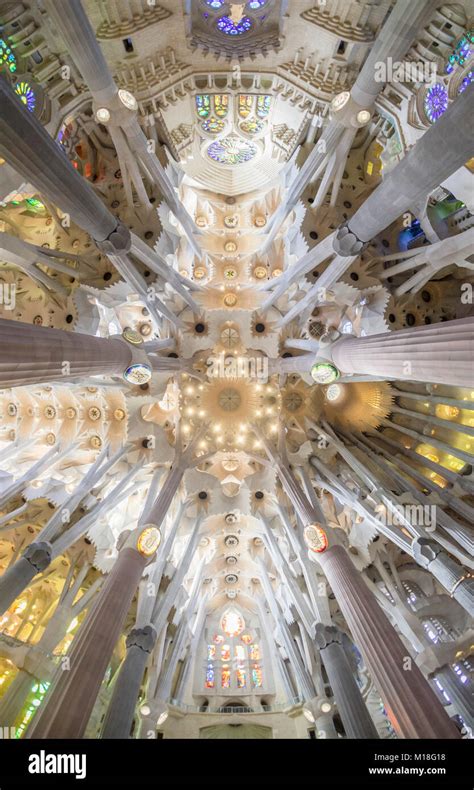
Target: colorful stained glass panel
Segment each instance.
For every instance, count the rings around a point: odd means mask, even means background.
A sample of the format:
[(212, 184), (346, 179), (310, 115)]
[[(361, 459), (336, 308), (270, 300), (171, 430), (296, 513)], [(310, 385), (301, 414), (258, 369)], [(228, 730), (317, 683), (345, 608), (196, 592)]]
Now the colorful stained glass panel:
[(214, 669), (212, 664), (209, 664), (206, 671), (206, 679), (205, 686), (210, 689), (214, 688), (215, 684), (215, 676)]
[(226, 35), (233, 36), (241, 35), (247, 32), (252, 27), (252, 21), (248, 16), (244, 16), (235, 24), (229, 15), (218, 18), (217, 25), (218, 30)]
[(266, 118), (270, 112), (271, 100), (271, 96), (267, 95), (259, 95), (257, 101), (257, 114), (259, 118)]
[(210, 96), (206, 94), (199, 94), (195, 96), (197, 113), (201, 118), (207, 118), (210, 113)]
[(216, 141), (210, 144), (207, 151), (209, 157), (220, 164), (233, 165), (241, 164), (250, 160), (256, 156), (258, 149), (253, 143), (236, 136), (229, 136), (221, 140)]
[(230, 688), (231, 679), (231, 675), (230, 670), (228, 666), (224, 666), (222, 667), (221, 678), (221, 684), (222, 688)]
[(261, 687), (262, 685), (262, 671), (260, 667), (260, 666), (255, 664), (252, 668), (252, 680), (254, 687)]
[(448, 105), (448, 93), (446, 87), (441, 83), (436, 83), (427, 90), (424, 102), (424, 107), (425, 113), (430, 122), (432, 123), (436, 122), (447, 109)]
[(214, 106), (216, 115), (220, 118), (226, 117), (229, 107), (229, 96), (226, 94), (214, 94)]

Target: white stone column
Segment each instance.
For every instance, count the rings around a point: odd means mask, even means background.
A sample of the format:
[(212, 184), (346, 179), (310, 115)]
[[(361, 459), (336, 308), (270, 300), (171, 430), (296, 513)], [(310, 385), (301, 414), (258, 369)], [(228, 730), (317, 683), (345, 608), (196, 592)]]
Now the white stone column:
[(343, 336), (333, 344), (329, 352), (333, 362), (339, 371), (347, 375), (356, 374), (367, 374), (379, 377), (399, 380), (429, 382), (472, 388), (474, 384), (474, 362), (472, 350), (474, 346), (474, 318), (466, 318), (430, 325), (411, 328), (358, 338)]

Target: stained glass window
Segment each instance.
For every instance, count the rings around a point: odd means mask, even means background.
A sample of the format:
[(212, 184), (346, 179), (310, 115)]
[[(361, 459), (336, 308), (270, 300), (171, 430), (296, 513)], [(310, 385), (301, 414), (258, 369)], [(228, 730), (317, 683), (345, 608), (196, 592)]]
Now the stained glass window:
[(0, 64), (8, 67), (9, 71), (13, 73), (17, 70), (17, 66), (16, 57), (7, 43), (4, 39), (0, 39)]
[(474, 41), (474, 30), (470, 30), (456, 44), (448, 60), (445, 70), (448, 74), (452, 73), (457, 66), (465, 64), (472, 54)]
[(35, 109), (36, 99), (34, 91), (29, 84), (29, 83), (21, 81), (15, 87), (15, 92), (19, 97), (22, 102), (27, 108), (31, 112)]
[(433, 123), (437, 121), (446, 110), (448, 106), (448, 94), (445, 86), (441, 83), (436, 83), (427, 90), (424, 102), (424, 107), (425, 113), (430, 122)]
[(248, 645), (249, 644), (252, 642), (252, 636), (249, 634), (243, 634), (241, 638), (244, 643)]
[(222, 688), (230, 688), (231, 679), (231, 675), (230, 670), (228, 665), (224, 665), (222, 668), (221, 679), (221, 684)]
[(223, 644), (221, 650), (221, 656), (222, 660), (229, 660), (231, 656), (230, 655), (230, 648), (228, 644)]
[(262, 121), (256, 120), (245, 120), (240, 123), (240, 129), (247, 134), (256, 134), (262, 131), (265, 125)]
[(212, 117), (202, 121), (201, 126), (204, 131), (208, 133), (216, 134), (222, 131), (225, 127), (224, 121)]
[(216, 115), (220, 118), (226, 117), (229, 107), (229, 96), (226, 94), (214, 94), (214, 106)]
[(252, 20), (247, 16), (243, 16), (238, 23), (234, 23), (230, 16), (223, 16), (218, 19), (217, 24), (218, 30), (226, 35), (234, 36), (241, 35), (248, 31), (252, 25)]
[(222, 630), (230, 637), (236, 636), (242, 632), (245, 627), (245, 623), (243, 618), (236, 609), (228, 609), (223, 615), (221, 623)]
[(262, 685), (262, 672), (261, 668), (258, 664), (254, 664), (252, 668), (252, 681), (254, 686), (257, 687), (261, 687)]
[(237, 686), (239, 688), (244, 688), (246, 684), (246, 673), (244, 667), (239, 667), (236, 672)]
[(216, 654), (216, 646), (214, 645), (208, 645), (208, 649), (207, 647), (208, 653), (208, 660), (210, 661), (214, 659)]
[(215, 678), (214, 669), (212, 664), (209, 664), (206, 671), (206, 683), (205, 681), (206, 688), (210, 689), (214, 688), (215, 682)]
[(213, 9), (219, 10), (224, 4), (226, 0), (204, 0), (205, 4)]
[(270, 111), (271, 100), (271, 96), (267, 95), (260, 95), (257, 99), (257, 114), (259, 118), (266, 118)]
[(261, 657), (260, 654), (260, 649), (258, 644), (252, 644), (250, 647), (250, 659), (253, 661), (259, 661)]
[(244, 661), (245, 659), (245, 648), (241, 645), (236, 645), (235, 648), (235, 657), (236, 657), (238, 661)]
[(243, 118), (247, 118), (250, 114), (253, 106), (253, 102), (254, 98), (252, 95), (246, 94), (239, 94), (239, 115)]
[(196, 106), (198, 115), (202, 118), (207, 118), (210, 113), (210, 96), (206, 94), (199, 94), (195, 96), (196, 100)]
[(232, 165), (240, 164), (251, 160), (257, 153), (257, 147), (252, 143), (235, 136), (229, 136), (221, 140), (216, 141), (210, 144), (207, 150), (208, 156), (215, 161), (221, 164)]
[(267, 0), (249, 0), (248, 5), (249, 9), (252, 10), (257, 10), (261, 8), (266, 4)]
[(216, 634), (213, 639), (213, 640), (216, 644), (220, 644), (224, 641), (224, 637), (222, 635)]
[(463, 79), (458, 89), (458, 93), (462, 93), (473, 81), (474, 83), (474, 71), (470, 70), (468, 73)]

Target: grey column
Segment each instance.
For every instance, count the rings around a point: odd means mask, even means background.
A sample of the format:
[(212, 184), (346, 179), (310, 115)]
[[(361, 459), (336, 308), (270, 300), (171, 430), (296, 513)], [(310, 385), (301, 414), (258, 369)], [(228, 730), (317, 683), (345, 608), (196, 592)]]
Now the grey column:
[(45, 541), (31, 543), (20, 558), (4, 572), (0, 579), (0, 614), (4, 613), (38, 573), (42, 572), (51, 563), (52, 548), (51, 544)]
[(464, 685), (449, 664), (445, 665), (434, 674), (434, 678), (439, 680), (441, 685), (448, 696), (453, 706), (461, 716), (468, 727), (474, 728), (474, 702), (473, 683), (470, 681)]
[(123, 375), (132, 360), (132, 347), (120, 339), (109, 339), (56, 329), (28, 324), (11, 320), (0, 319), (0, 346), (2, 350), (0, 360), (0, 387), (11, 387), (57, 380), (86, 377), (90, 375)]
[(343, 337), (335, 342), (329, 352), (336, 367), (344, 374), (364, 374), (400, 380), (430, 382), (465, 387), (474, 387), (474, 363), (472, 350), (474, 341), (474, 318), (471, 317), (424, 326), (362, 337)]
[(70, 670), (58, 669), (58, 675), (25, 737), (37, 739), (82, 738), (99, 691), (109, 661), (120, 634), (139, 581), (147, 560), (134, 549), (125, 547), (120, 553), (110, 574), (88, 613), (74, 641), (69, 655)]
[(346, 733), (349, 738), (368, 739), (375, 739), (379, 737), (377, 731), (366, 706), (342, 645), (342, 635), (336, 627), (317, 624), (315, 639), (321, 655)]
[(31, 675), (24, 669), (20, 669), (0, 701), (0, 727), (13, 727), (19, 716), (24, 706), (26, 697), (32, 689), (32, 685), (36, 682), (36, 678)]
[(412, 544), (414, 558), (422, 567), (428, 570), (460, 605), (473, 617), (474, 613), (474, 577), (458, 562), (448, 555), (440, 545), (433, 540), (418, 537)]
[(127, 637), (126, 643), (127, 651), (126, 656), (120, 668), (119, 673), (108, 708), (102, 729), (101, 738), (106, 739), (125, 739), (130, 737), (130, 730), (145, 669), (150, 655), (156, 643), (157, 634), (153, 626), (149, 624), (142, 628), (134, 628)]
[(436, 0), (397, 0), (387, 20), (381, 29), (354, 84), (351, 89), (351, 98), (359, 105), (366, 108), (371, 107), (387, 81), (377, 78), (381, 61), (385, 65), (389, 59), (394, 64), (406, 54), (419, 33), (430, 18), (439, 4)]
[[(418, 33), (437, 6), (436, 0), (398, 0), (378, 35), (369, 55), (350, 92), (350, 100), (343, 111), (330, 120), (320, 140), (304, 163), (291, 188), (283, 206), (275, 212), (267, 244), (275, 237), (279, 227), (312, 179), (319, 173), (323, 164), (341, 144), (343, 132), (346, 126), (351, 126), (351, 120), (361, 108), (371, 108), (375, 100), (385, 84), (384, 80), (377, 81), (378, 68), (380, 64), (385, 65), (389, 62), (395, 62), (406, 54)], [(355, 135), (358, 123), (352, 128)]]
[(2, 109), (0, 116), (0, 155), (21, 175), (64, 212), (70, 215), (71, 219), (98, 241), (104, 241), (116, 230), (118, 222), (88, 182), (80, 176), (56, 143), (32, 113), (26, 111), (5, 79), (0, 77), (0, 102)]
[(341, 226), (334, 241), (335, 251), (342, 256), (351, 256), (359, 253), (362, 247), (412, 206), (424, 199), (435, 188), (470, 159), (474, 154), (474, 139), (472, 135), (472, 120), (474, 113), (474, 87), (472, 85), (453, 101), (446, 112), (430, 127), (397, 165), (387, 175), (382, 182), (371, 194), (348, 222)]
[(119, 99), (117, 87), (98, 43), (92, 26), (80, 0), (47, 0), (46, 5), (50, 16), (61, 34), (74, 62), (91, 92), (96, 104), (107, 108), (111, 111), (111, 127), (116, 123), (117, 131), (122, 130), (126, 137), (132, 152), (133, 164), (136, 165), (136, 156), (153, 182), (157, 183), (174, 214), (181, 224), (196, 254), (200, 254), (200, 250), (193, 237), (194, 226), (179, 198), (164, 168), (155, 154), (148, 150), (146, 137), (139, 124), (134, 111), (125, 110)]
[(413, 738), (454, 739), (460, 737), (457, 728), (449, 718), (430, 685), (408, 653), (401, 640), (343, 547), (335, 545), (318, 555), (318, 559), (337, 600), (357, 646), (361, 652), (373, 680), (384, 702), (387, 713), (396, 732), (401, 738)]

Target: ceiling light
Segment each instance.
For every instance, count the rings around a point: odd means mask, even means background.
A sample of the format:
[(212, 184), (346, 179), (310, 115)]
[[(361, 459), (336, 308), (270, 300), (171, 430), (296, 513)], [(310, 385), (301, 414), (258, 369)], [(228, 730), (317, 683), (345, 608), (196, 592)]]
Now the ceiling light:
[(311, 723), (315, 723), (315, 719), (313, 715), (310, 710), (309, 710), (305, 708), (303, 710), (303, 714), (307, 720)]
[(321, 711), (324, 713), (328, 713), (331, 711), (332, 707), (331, 703), (327, 702), (322, 702), (320, 706)]

